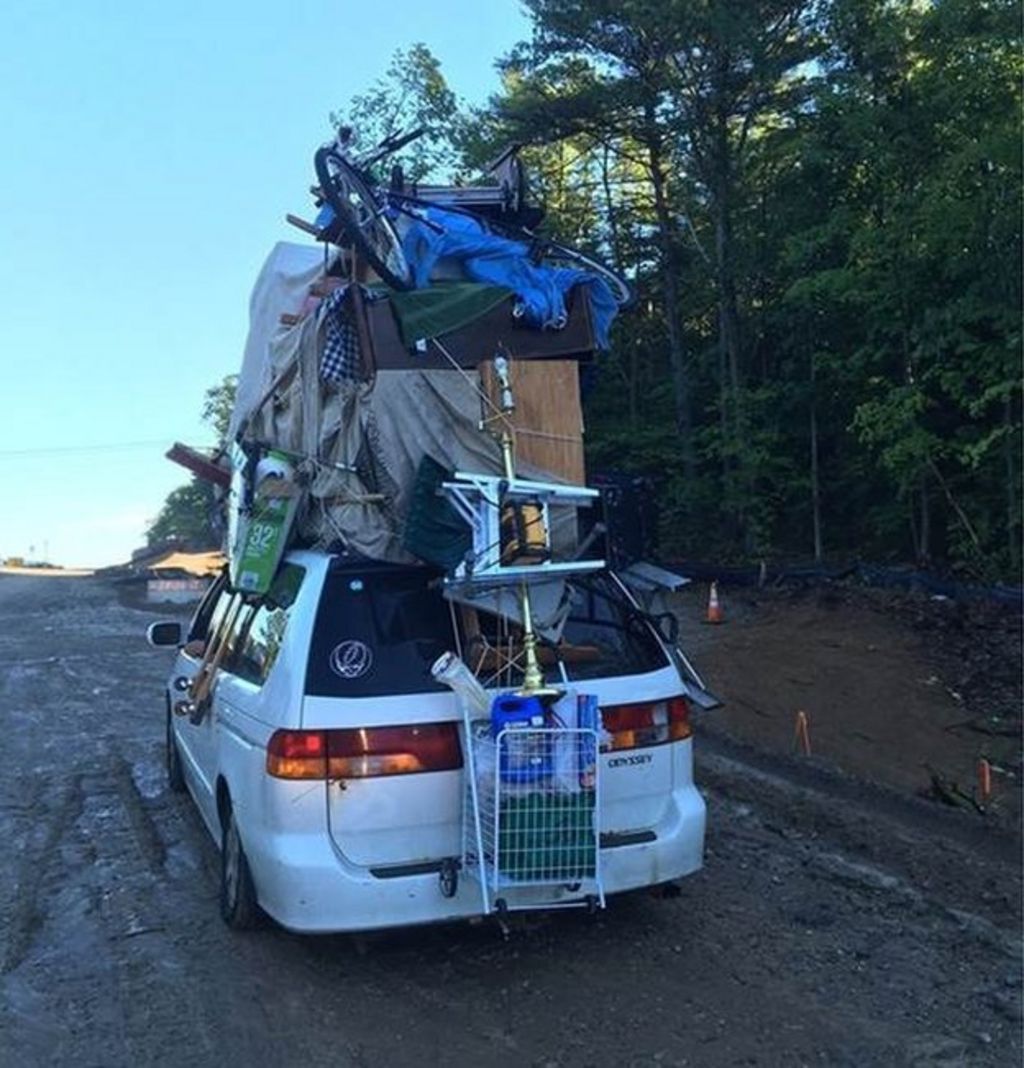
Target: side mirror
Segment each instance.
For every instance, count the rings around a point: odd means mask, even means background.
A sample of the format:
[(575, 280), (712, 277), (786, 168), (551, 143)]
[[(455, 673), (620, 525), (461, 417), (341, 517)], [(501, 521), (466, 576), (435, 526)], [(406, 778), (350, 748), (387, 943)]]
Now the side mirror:
[(150, 625), (147, 629), (147, 640), (149, 644), (156, 647), (170, 646), (179, 647), (182, 643), (182, 627), (180, 623), (176, 622), (157, 622)]

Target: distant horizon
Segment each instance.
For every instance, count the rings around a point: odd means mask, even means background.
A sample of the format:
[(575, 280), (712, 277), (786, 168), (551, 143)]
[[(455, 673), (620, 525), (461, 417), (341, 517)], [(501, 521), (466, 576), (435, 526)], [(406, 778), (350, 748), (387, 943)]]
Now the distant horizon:
[(0, 577), (25, 575), (31, 577), (35, 576), (42, 577), (91, 577), (103, 569), (98, 568), (68, 567), (55, 565), (48, 567), (13, 567), (0, 563)]
[(159, 541), (152, 546), (146, 541), (133, 548), (125, 558), (104, 564), (67, 563), (42, 556), (29, 557), (0, 551), (0, 573), (4, 570), (23, 570), (32, 571), (49, 568), (67, 571), (95, 571), (132, 564), (136, 556), (150, 550), (167, 554), (178, 552), (189, 555), (199, 555), (211, 553), (224, 553), (224, 545), (209, 546), (205, 548), (191, 548), (186, 546), (187, 539), (171, 537)]

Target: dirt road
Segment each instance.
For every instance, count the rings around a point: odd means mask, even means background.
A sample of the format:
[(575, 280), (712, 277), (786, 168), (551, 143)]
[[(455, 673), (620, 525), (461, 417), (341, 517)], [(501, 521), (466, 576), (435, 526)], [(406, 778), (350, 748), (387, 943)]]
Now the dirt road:
[(949, 811), (714, 735), (704, 739), (699, 768), (711, 808), (707, 866), (675, 898), (629, 895), (595, 918), (574, 914), (531, 918), (505, 943), (492, 925), (460, 925), (363, 938), (301, 938), (273, 928), (251, 935), (231, 934), (216, 916), (216, 852), (187, 801), (167, 792), (163, 779), (161, 686), (170, 657), (143, 644), (147, 614), (123, 607), (100, 580), (1, 576), (0, 581), (0, 720), (4, 740), (0, 780), (0, 818), (6, 861), (0, 870), (0, 1060), (3, 1064), (96, 1066), (371, 1065), (1012, 1065), (1020, 1062), (1019, 876), (1015, 843), (968, 814)]

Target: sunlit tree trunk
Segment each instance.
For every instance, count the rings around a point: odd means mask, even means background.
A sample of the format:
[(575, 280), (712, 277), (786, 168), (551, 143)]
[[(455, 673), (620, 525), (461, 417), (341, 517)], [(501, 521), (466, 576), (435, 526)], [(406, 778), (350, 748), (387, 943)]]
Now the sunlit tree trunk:
[(1007, 396), (1004, 401), (1004, 429), (1003, 448), (1006, 480), (1007, 536), (1008, 556), (1011, 572), (1015, 577), (1019, 576), (1021, 557), (1021, 518), (1019, 508), (1017, 488), (1017, 471), (1015, 463), (1013, 409), (1011, 397)]
[[(666, 170), (660, 143), (656, 136), (651, 136), (646, 144), (658, 227), (660, 258), (671, 375), (677, 428), (684, 474), (691, 488), (698, 477), (693, 439), (692, 397), (682, 327), (682, 320), (678, 288), (678, 238), (675, 217), (670, 207), (666, 186)], [(653, 105), (649, 105), (648, 115), (652, 123), (654, 119)]]
[(814, 558), (816, 562), (820, 562), (823, 556), (821, 522), (819, 465), (816, 391), (816, 360), (812, 351), (810, 362), (810, 465)]
[(930, 499), (928, 491), (927, 479), (922, 477), (919, 488), (919, 497), (920, 519), (918, 553), (918, 562), (923, 566), (927, 566), (931, 557), (931, 514)]

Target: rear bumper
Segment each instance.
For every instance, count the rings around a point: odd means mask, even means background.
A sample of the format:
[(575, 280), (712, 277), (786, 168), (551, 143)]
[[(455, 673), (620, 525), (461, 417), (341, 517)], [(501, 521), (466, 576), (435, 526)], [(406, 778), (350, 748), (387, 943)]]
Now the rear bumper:
[[(439, 874), (433, 872), (381, 878), (366, 868), (354, 866), (339, 853), (326, 833), (299, 834), (267, 830), (248, 836), (253, 845), (245, 844), (261, 905), (272, 918), (286, 928), (306, 934), (377, 929), (472, 918), (484, 914), (480, 882), (460, 871), (456, 893), (448, 899), (441, 894)], [(634, 841), (628, 835), (612, 841), (600, 851), (601, 875), (606, 895), (654, 885), (694, 873), (702, 866), (706, 805), (691, 783), (672, 791), (672, 798), (650, 841)], [(568, 903), (580, 894), (559, 889), (549, 895), (551, 906)]]

